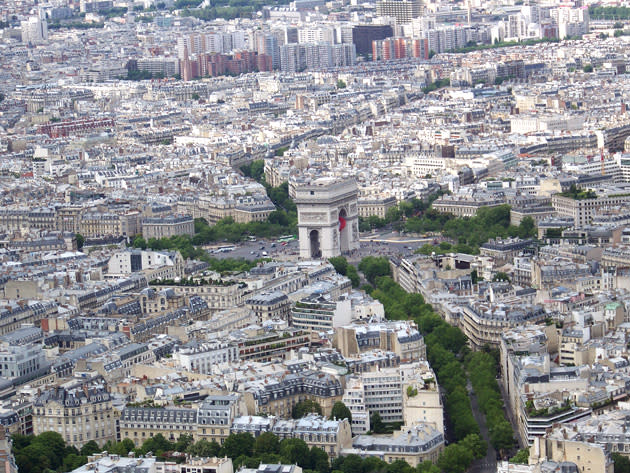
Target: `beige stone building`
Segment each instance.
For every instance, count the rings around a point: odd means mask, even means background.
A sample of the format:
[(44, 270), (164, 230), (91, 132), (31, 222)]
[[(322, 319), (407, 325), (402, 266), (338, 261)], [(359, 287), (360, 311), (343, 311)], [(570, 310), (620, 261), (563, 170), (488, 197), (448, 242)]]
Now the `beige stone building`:
[(506, 330), (527, 323), (534, 323), (545, 320), (547, 314), (541, 306), (527, 306), (521, 305), (513, 306), (481, 302), (462, 306), (461, 310), (463, 317), (463, 330), (474, 348), (480, 348), (487, 344), (499, 348), (502, 333)]
[(192, 436), (197, 441), (197, 417), (198, 413), (197, 409), (166, 407), (168, 408), (152, 408), (128, 407), (123, 410), (119, 422), (120, 440), (129, 439), (133, 441), (136, 446), (140, 446), (147, 439), (153, 437), (158, 434), (162, 434), (168, 441), (175, 441), (183, 434)]
[(37, 395), (33, 404), (33, 434), (37, 435), (47, 431), (51, 431), (59, 433), (67, 444), (79, 448), (89, 441), (93, 440), (102, 446), (106, 441), (116, 441), (116, 422), (117, 414), (112, 405), (112, 398), (104, 385), (84, 385), (73, 388), (54, 387), (46, 390)]
[(212, 283), (196, 286), (174, 285), (161, 285), (160, 288), (167, 289), (171, 289), (178, 295), (198, 296), (204, 300), (208, 305), (209, 309), (214, 312), (229, 309), (243, 305), (245, 289), (239, 284), (235, 282), (233, 283)]
[(257, 294), (250, 297), (245, 301), (248, 308), (255, 313), (258, 323), (262, 323), (268, 320), (288, 320), (291, 307), (291, 303), (287, 295), (279, 291)]
[(611, 458), (603, 446), (592, 443), (567, 439), (563, 432), (563, 428), (555, 430), (547, 436), (534, 439), (533, 445), (530, 449), (529, 464), (536, 464), (546, 460), (561, 462), (572, 462), (578, 467), (578, 471), (582, 473), (614, 473), (614, 464)]
[(603, 208), (607, 208), (625, 205), (630, 199), (630, 194), (621, 193), (619, 194), (613, 194), (606, 196), (601, 196), (591, 199), (582, 199), (580, 200), (558, 194), (553, 195), (551, 201), (553, 207), (559, 217), (569, 217), (573, 219), (574, 225), (580, 227), (591, 223), (594, 213)]
[(170, 216), (168, 217), (146, 218), (142, 220), (142, 234), (144, 239), (154, 238), (158, 239), (163, 238), (169, 238), (173, 236), (184, 235), (194, 236), (194, 222), (193, 217), (187, 216)]

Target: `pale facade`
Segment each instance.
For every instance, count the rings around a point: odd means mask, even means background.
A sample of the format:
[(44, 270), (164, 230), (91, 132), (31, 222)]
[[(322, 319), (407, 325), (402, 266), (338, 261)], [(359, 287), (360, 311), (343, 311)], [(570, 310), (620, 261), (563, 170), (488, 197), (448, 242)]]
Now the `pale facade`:
[(304, 259), (315, 259), (332, 257), (351, 252), (359, 248), (358, 209), (358, 190), (355, 180), (338, 181), (322, 178), (307, 184), (299, 185), (296, 189), (295, 202), (298, 209), (298, 222), (300, 246), (300, 257)]
[(85, 385), (81, 387), (69, 389), (57, 387), (45, 391), (36, 398), (33, 404), (33, 434), (38, 435), (47, 431), (51, 431), (59, 433), (67, 444), (80, 448), (84, 444), (92, 440), (101, 445), (108, 441), (116, 441), (116, 412), (112, 405), (112, 399), (109, 393), (102, 387), (89, 387)]

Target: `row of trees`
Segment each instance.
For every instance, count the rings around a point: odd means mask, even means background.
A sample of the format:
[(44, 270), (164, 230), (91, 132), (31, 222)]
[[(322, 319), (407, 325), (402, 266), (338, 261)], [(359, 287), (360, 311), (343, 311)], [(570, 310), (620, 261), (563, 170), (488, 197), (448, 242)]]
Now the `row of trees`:
[(434, 200), (444, 194), (443, 190), (431, 195), (426, 201), (415, 198), (410, 201), (402, 201), (397, 205), (388, 209), (384, 219), (377, 216), (372, 216), (365, 218), (359, 218), (359, 230), (362, 232), (377, 228), (380, 228), (390, 224), (398, 231), (405, 229), (404, 221), (411, 217), (418, 216), (428, 209)]
[(472, 254), (477, 254), (481, 245), (491, 239), (499, 237), (503, 238), (510, 237), (531, 238), (537, 235), (535, 223), (531, 217), (524, 218), (518, 227), (510, 224), (510, 205), (501, 205), (496, 207), (483, 207), (479, 209), (476, 216), (469, 218), (459, 218), (449, 214), (438, 213), (433, 210), (426, 212), (422, 218), (412, 218), (407, 221), (405, 226), (406, 230), (415, 233), (440, 232), (446, 237), (458, 243), (452, 244), (445, 242), (438, 246), (432, 245), (425, 245), (417, 251), (424, 254), (431, 254), (431, 252), (446, 252), (451, 251)]
[(333, 473), (440, 473), (441, 469), (430, 461), (427, 461), (414, 468), (404, 461), (398, 460), (390, 464), (387, 463), (377, 457), (373, 456), (362, 458), (357, 455), (347, 455), (335, 459), (332, 463), (332, 467)]
[(19, 434), (12, 435), (13, 444), (12, 449), (19, 471), (33, 473), (42, 473), (50, 471), (65, 472), (78, 468), (87, 462), (87, 455), (92, 453), (82, 450), (80, 451), (72, 446), (67, 446), (60, 434), (53, 432), (45, 432), (37, 436), (27, 436)]
[(387, 318), (394, 320), (413, 319), (424, 336), (429, 360), (446, 395), (445, 408), (447, 423), (447, 437), (452, 441), (440, 456), (437, 464), (440, 470), (449, 473), (461, 473), (467, 469), (475, 458), (482, 458), (487, 453), (487, 446), (479, 434), (479, 427), (474, 419), (466, 386), (467, 380), (464, 365), (466, 357), (470, 352), (467, 346), (467, 339), (461, 330), (446, 323), (419, 294), (410, 294), (405, 291), (388, 276), (376, 277), (376, 287), (370, 294), (383, 304)]
[(349, 278), (351, 282), (353, 287), (357, 288), (360, 284), (360, 278), (357, 271), (356, 267), (348, 263), (345, 257), (340, 256), (330, 258), (329, 261), (333, 266), (335, 268), (336, 272)]
[(484, 351), (472, 353), (468, 358), (467, 366), (471, 382), (477, 398), (479, 406), (485, 416), (490, 436), (490, 440), (495, 449), (500, 450), (507, 450), (514, 446), (513, 430), (511, 425), (504, 415), (504, 407), (498, 384), (496, 380), (497, 368), (497, 359), (490, 354)]
[(376, 278), (391, 275), (391, 270), (389, 260), (387, 257), (379, 257), (367, 256), (360, 261), (358, 268), (364, 275), (367, 280), (373, 285), (376, 283)]
[[(625, 20), (630, 19), (630, 8), (626, 7), (620, 7), (612, 6), (608, 7), (600, 6), (589, 6), (589, 14), (590, 18), (600, 20)], [(616, 23), (614, 27), (619, 27)]]
[(219, 457), (226, 456), (232, 459), (235, 468), (244, 465), (253, 469), (261, 463), (299, 464), (303, 469), (318, 473), (330, 473), (329, 459), (325, 451), (316, 447), (309, 448), (302, 439), (285, 439), (281, 441), (271, 432), (264, 433), (255, 439), (250, 433), (231, 434), (224, 441), (223, 445), (205, 440), (194, 442), (192, 436), (182, 434), (177, 441), (171, 442), (161, 434), (146, 439), (140, 447), (136, 448), (130, 439), (125, 439), (121, 442), (108, 441), (102, 448), (94, 441), (87, 442), (81, 449), (66, 445), (61, 435), (55, 432), (45, 432), (37, 436), (13, 435), (13, 453), (20, 471), (32, 473), (67, 472), (86, 464), (88, 456), (103, 451), (123, 456), (133, 452), (137, 455), (146, 455), (150, 452), (160, 460), (183, 461), (185, 457), (180, 454), (185, 453), (201, 457)]
[(159, 250), (179, 250), (185, 259), (193, 258), (211, 261), (205, 256), (206, 252), (197, 247), (201, 245), (224, 241), (239, 242), (250, 236), (255, 236), (263, 238), (271, 238), (283, 235), (297, 233), (297, 213), (295, 205), (288, 196), (288, 189), (282, 186), (278, 188), (270, 188), (270, 196), (276, 205), (284, 206), (284, 208), (272, 212), (266, 221), (262, 222), (237, 223), (231, 218), (225, 218), (212, 225), (202, 218), (195, 219), (195, 236), (185, 235), (180, 235), (158, 239), (152, 238), (146, 240), (138, 235), (133, 241), (132, 245), (137, 248)]

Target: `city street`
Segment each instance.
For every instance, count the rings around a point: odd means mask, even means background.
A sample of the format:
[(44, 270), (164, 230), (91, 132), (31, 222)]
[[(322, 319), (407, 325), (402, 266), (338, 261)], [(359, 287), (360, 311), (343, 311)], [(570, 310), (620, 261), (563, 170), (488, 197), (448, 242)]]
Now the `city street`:
[[(349, 261), (356, 262), (367, 256), (376, 256), (401, 257), (412, 255), (415, 250), (425, 244), (433, 242), (433, 238), (402, 237), (393, 233), (372, 234), (366, 233), (361, 235), (361, 248), (348, 257)], [(208, 249), (211, 256), (219, 259), (234, 258), (241, 258), (249, 260), (271, 257), (283, 260), (291, 260), (299, 256), (299, 240), (293, 240), (283, 245), (273, 240), (259, 239), (255, 242), (242, 242), (232, 244), (228, 242), (217, 243), (210, 246), (213, 248), (233, 246), (234, 250), (214, 253), (209, 245)], [(263, 252), (267, 253), (266, 257)]]
[(476, 421), (479, 425), (482, 438), (488, 443), (488, 450), (485, 457), (474, 461), (469, 471), (480, 473), (496, 473), (497, 463), (496, 457), (497, 453), (490, 443), (489, 433), (486, 424), (485, 416), (481, 412), (478, 405), (477, 399), (470, 382), (468, 382), (467, 388), (470, 396), (472, 411)]

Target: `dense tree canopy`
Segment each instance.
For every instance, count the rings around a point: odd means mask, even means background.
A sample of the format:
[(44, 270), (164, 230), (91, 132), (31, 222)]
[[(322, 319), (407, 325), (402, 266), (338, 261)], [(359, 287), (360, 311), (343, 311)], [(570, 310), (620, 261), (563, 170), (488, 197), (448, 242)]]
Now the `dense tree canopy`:
[(377, 277), (391, 275), (391, 270), (389, 260), (387, 257), (380, 257), (368, 256), (363, 258), (359, 264), (358, 269), (362, 271), (368, 281), (373, 284), (375, 283)]
[(305, 400), (300, 402), (295, 405), (292, 410), (292, 416), (295, 420), (303, 417), (309, 414), (314, 413), (321, 415), (322, 411), (321, 406), (317, 402), (310, 399)]
[(337, 401), (333, 406), (331, 412), (330, 419), (347, 419), (350, 424), (352, 423), (352, 416), (349, 408), (341, 401)]
[(418, 233), (437, 232), (457, 243), (442, 242), (438, 245), (425, 245), (417, 251), (423, 254), (457, 252), (475, 254), (479, 252), (479, 247), (490, 239), (499, 237), (503, 238), (510, 237), (530, 238), (536, 236), (535, 222), (529, 217), (524, 218), (519, 226), (510, 225), (510, 205), (503, 205), (495, 207), (483, 207), (479, 209), (475, 217), (467, 218), (456, 217), (450, 214), (441, 213), (431, 209), (422, 216), (408, 219), (405, 225), (405, 230), (409, 232)]
[(354, 265), (348, 263), (345, 257), (341, 256), (329, 258), (329, 261), (333, 266), (338, 273), (342, 275), (347, 276), (350, 280), (353, 287), (358, 287), (360, 283), (360, 278)]

